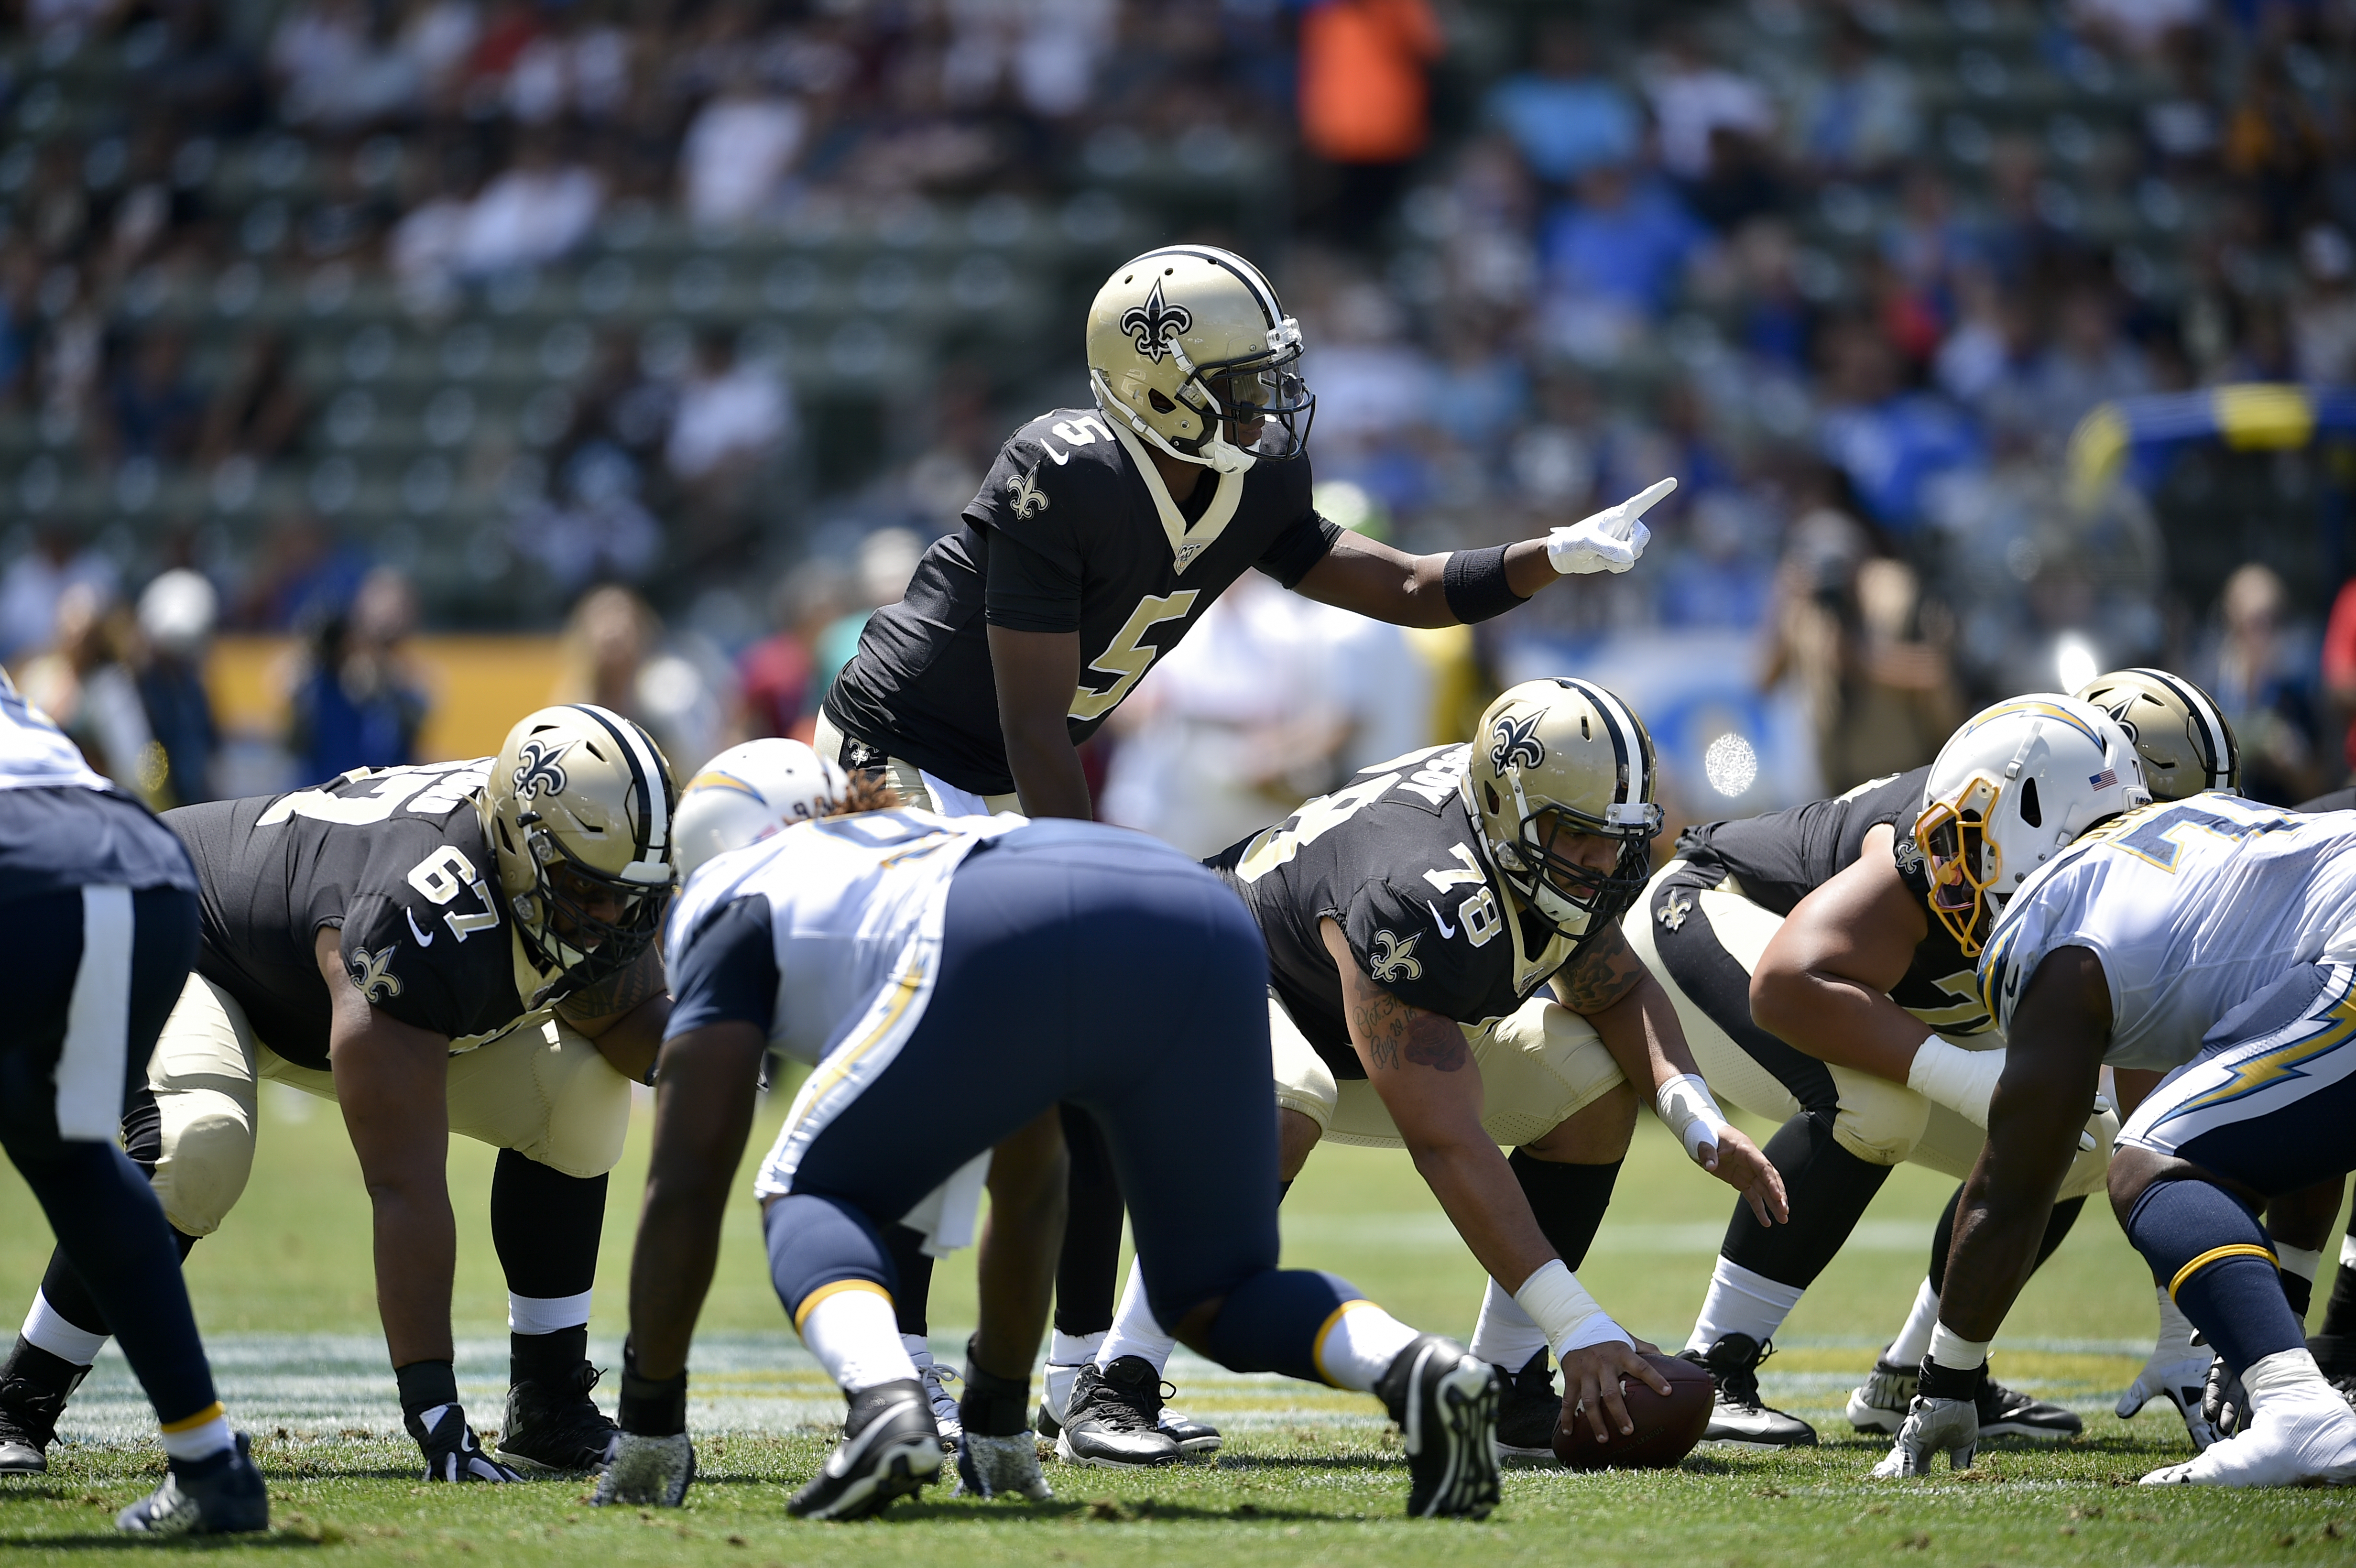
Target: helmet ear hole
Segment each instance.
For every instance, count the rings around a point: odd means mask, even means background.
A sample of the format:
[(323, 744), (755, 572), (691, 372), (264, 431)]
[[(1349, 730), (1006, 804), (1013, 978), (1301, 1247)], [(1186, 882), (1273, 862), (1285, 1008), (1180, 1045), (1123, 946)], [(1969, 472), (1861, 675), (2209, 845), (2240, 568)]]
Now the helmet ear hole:
[(1167, 414), (1175, 411), (1177, 405), (1158, 389), (1148, 389), (1148, 402), (1155, 412)]
[(2042, 827), (2041, 810), (2035, 776), (2023, 779), (2020, 813), (2022, 818), (2030, 827)]
[(1485, 809), (1491, 816), (1500, 812), (1502, 805), (1501, 800), (1494, 785), (1483, 781), (1483, 787), (1485, 798)]

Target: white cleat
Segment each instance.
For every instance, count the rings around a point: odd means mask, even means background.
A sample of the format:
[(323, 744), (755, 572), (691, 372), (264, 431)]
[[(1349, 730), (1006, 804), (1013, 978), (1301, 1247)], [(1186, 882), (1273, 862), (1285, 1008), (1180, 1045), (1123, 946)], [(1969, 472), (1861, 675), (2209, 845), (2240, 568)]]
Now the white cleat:
[(2356, 1484), (2356, 1411), (2327, 1385), (2284, 1392), (2265, 1402), (2248, 1430), (2212, 1444), (2192, 1460), (2154, 1471), (2142, 1478), (2142, 1485), (2197, 1485), (2233, 1487)]

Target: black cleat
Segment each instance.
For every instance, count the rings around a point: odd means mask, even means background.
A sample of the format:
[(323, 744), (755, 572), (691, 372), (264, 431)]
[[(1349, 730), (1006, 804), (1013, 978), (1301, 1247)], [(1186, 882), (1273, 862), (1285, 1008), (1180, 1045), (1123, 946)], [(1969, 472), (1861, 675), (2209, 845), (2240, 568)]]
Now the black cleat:
[(251, 1461), (248, 1435), (239, 1432), (230, 1451), (196, 1461), (169, 1460), (166, 1479), (153, 1494), (122, 1511), (116, 1519), (117, 1529), (129, 1532), (160, 1535), (222, 1534), (262, 1531), (268, 1528), (268, 1499), (264, 1479)]
[(1408, 1510), (1410, 1517), (1486, 1517), (1499, 1502), (1500, 1489), (1496, 1452), (1499, 1381), (1496, 1371), (1443, 1337), (1425, 1334), (1412, 1342), (1395, 1358), (1374, 1390), (1401, 1430), (1412, 1477)]
[[(1164, 1403), (1158, 1420), (1158, 1429), (1177, 1444), (1182, 1453), (1189, 1458), (1205, 1457), (1216, 1453), (1224, 1445), (1223, 1434), (1215, 1427)], [(1161, 1387), (1165, 1400), (1176, 1392), (1173, 1386), (1164, 1382)]]
[(512, 1468), (532, 1475), (582, 1474), (602, 1467), (616, 1429), (590, 1396), (601, 1374), (584, 1360), (570, 1371), (557, 1377), (512, 1382), (495, 1456)]
[(1772, 1340), (1763, 1343), (1746, 1334), (1732, 1331), (1719, 1338), (1706, 1352), (1684, 1351), (1680, 1357), (1709, 1371), (1716, 1386), (1711, 1417), (1702, 1440), (1759, 1450), (1815, 1445), (1818, 1438), (1811, 1426), (1797, 1418), (1763, 1404), (1759, 1389), (1758, 1366), (1773, 1353)]
[(1057, 1456), (1066, 1462), (1084, 1467), (1111, 1468), (1147, 1467), (1181, 1462), (1184, 1454), (1178, 1440), (1160, 1426), (1162, 1406), (1160, 1375), (1143, 1357), (1125, 1356), (1101, 1371), (1091, 1365), (1082, 1367), (1076, 1377), (1056, 1442)]
[(19, 1335), (5, 1363), (0, 1363), (0, 1475), (45, 1473), (47, 1469), (46, 1449), (54, 1439), (57, 1424), (69, 1398), (91, 1369), (76, 1365), (38, 1348)]
[(2083, 1421), (2074, 1413), (2061, 1405), (2038, 1400), (1998, 1384), (1990, 1374), (1983, 1378), (1978, 1397), (1979, 1438), (1983, 1443), (1997, 1435), (2058, 1440), (2076, 1437), (2083, 1433)]
[(830, 1455), (822, 1471), (787, 1501), (787, 1512), (795, 1516), (827, 1520), (856, 1520), (879, 1514), (897, 1497), (914, 1494), (940, 1476), (945, 1456), (923, 1382), (911, 1378), (877, 1385), (850, 1398), (843, 1440)]
[(1556, 1388), (1547, 1351), (1541, 1348), (1517, 1373), (1493, 1363), (1501, 1390), (1498, 1408), (1496, 1446), (1500, 1458), (1553, 1460), (1553, 1435), (1561, 1413), (1561, 1398)]

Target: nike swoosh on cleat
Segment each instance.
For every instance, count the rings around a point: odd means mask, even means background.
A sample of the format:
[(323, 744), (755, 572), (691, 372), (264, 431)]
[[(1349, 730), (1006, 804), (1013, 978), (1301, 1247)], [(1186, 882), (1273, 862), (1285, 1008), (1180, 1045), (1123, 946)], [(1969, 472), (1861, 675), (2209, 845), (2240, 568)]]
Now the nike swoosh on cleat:
[(418, 926), (413, 910), (405, 909), (404, 913), (413, 936), (420, 947), (430, 947), (434, 940), (434, 935), (423, 930)]

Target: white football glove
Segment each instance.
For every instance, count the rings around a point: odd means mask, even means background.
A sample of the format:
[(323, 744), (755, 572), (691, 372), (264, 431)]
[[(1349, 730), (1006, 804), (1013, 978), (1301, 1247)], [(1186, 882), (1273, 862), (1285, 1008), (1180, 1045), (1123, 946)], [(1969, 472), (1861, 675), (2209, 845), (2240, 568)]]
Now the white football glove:
[(987, 1500), (1002, 1496), (1021, 1497), (1034, 1503), (1053, 1500), (1053, 1494), (1040, 1468), (1034, 1439), (1029, 1432), (1001, 1436), (980, 1435), (969, 1430), (963, 1435), (957, 1459), (958, 1484), (952, 1496), (976, 1496)]
[(1944, 1450), (1953, 1471), (1967, 1470), (1975, 1460), (1979, 1427), (1978, 1405), (1976, 1400), (1929, 1399), (1918, 1394), (1912, 1400), (1906, 1418), (1890, 1453), (1871, 1471), (1872, 1478), (1884, 1479), (1926, 1476), (1932, 1473), (1933, 1456)]
[(609, 1447), (606, 1465), (600, 1476), (592, 1500), (593, 1506), (626, 1505), (672, 1508), (680, 1506), (696, 1472), (691, 1439), (685, 1433), (661, 1436), (617, 1432)]
[(1650, 528), (1640, 520), (1644, 512), (1675, 489), (1678, 481), (1672, 477), (1663, 479), (1634, 496), (1572, 525), (1553, 528), (1548, 534), (1547, 553), (1551, 568), (1560, 575), (1587, 574), (1599, 571), (1625, 572), (1642, 554), (1650, 539)]

